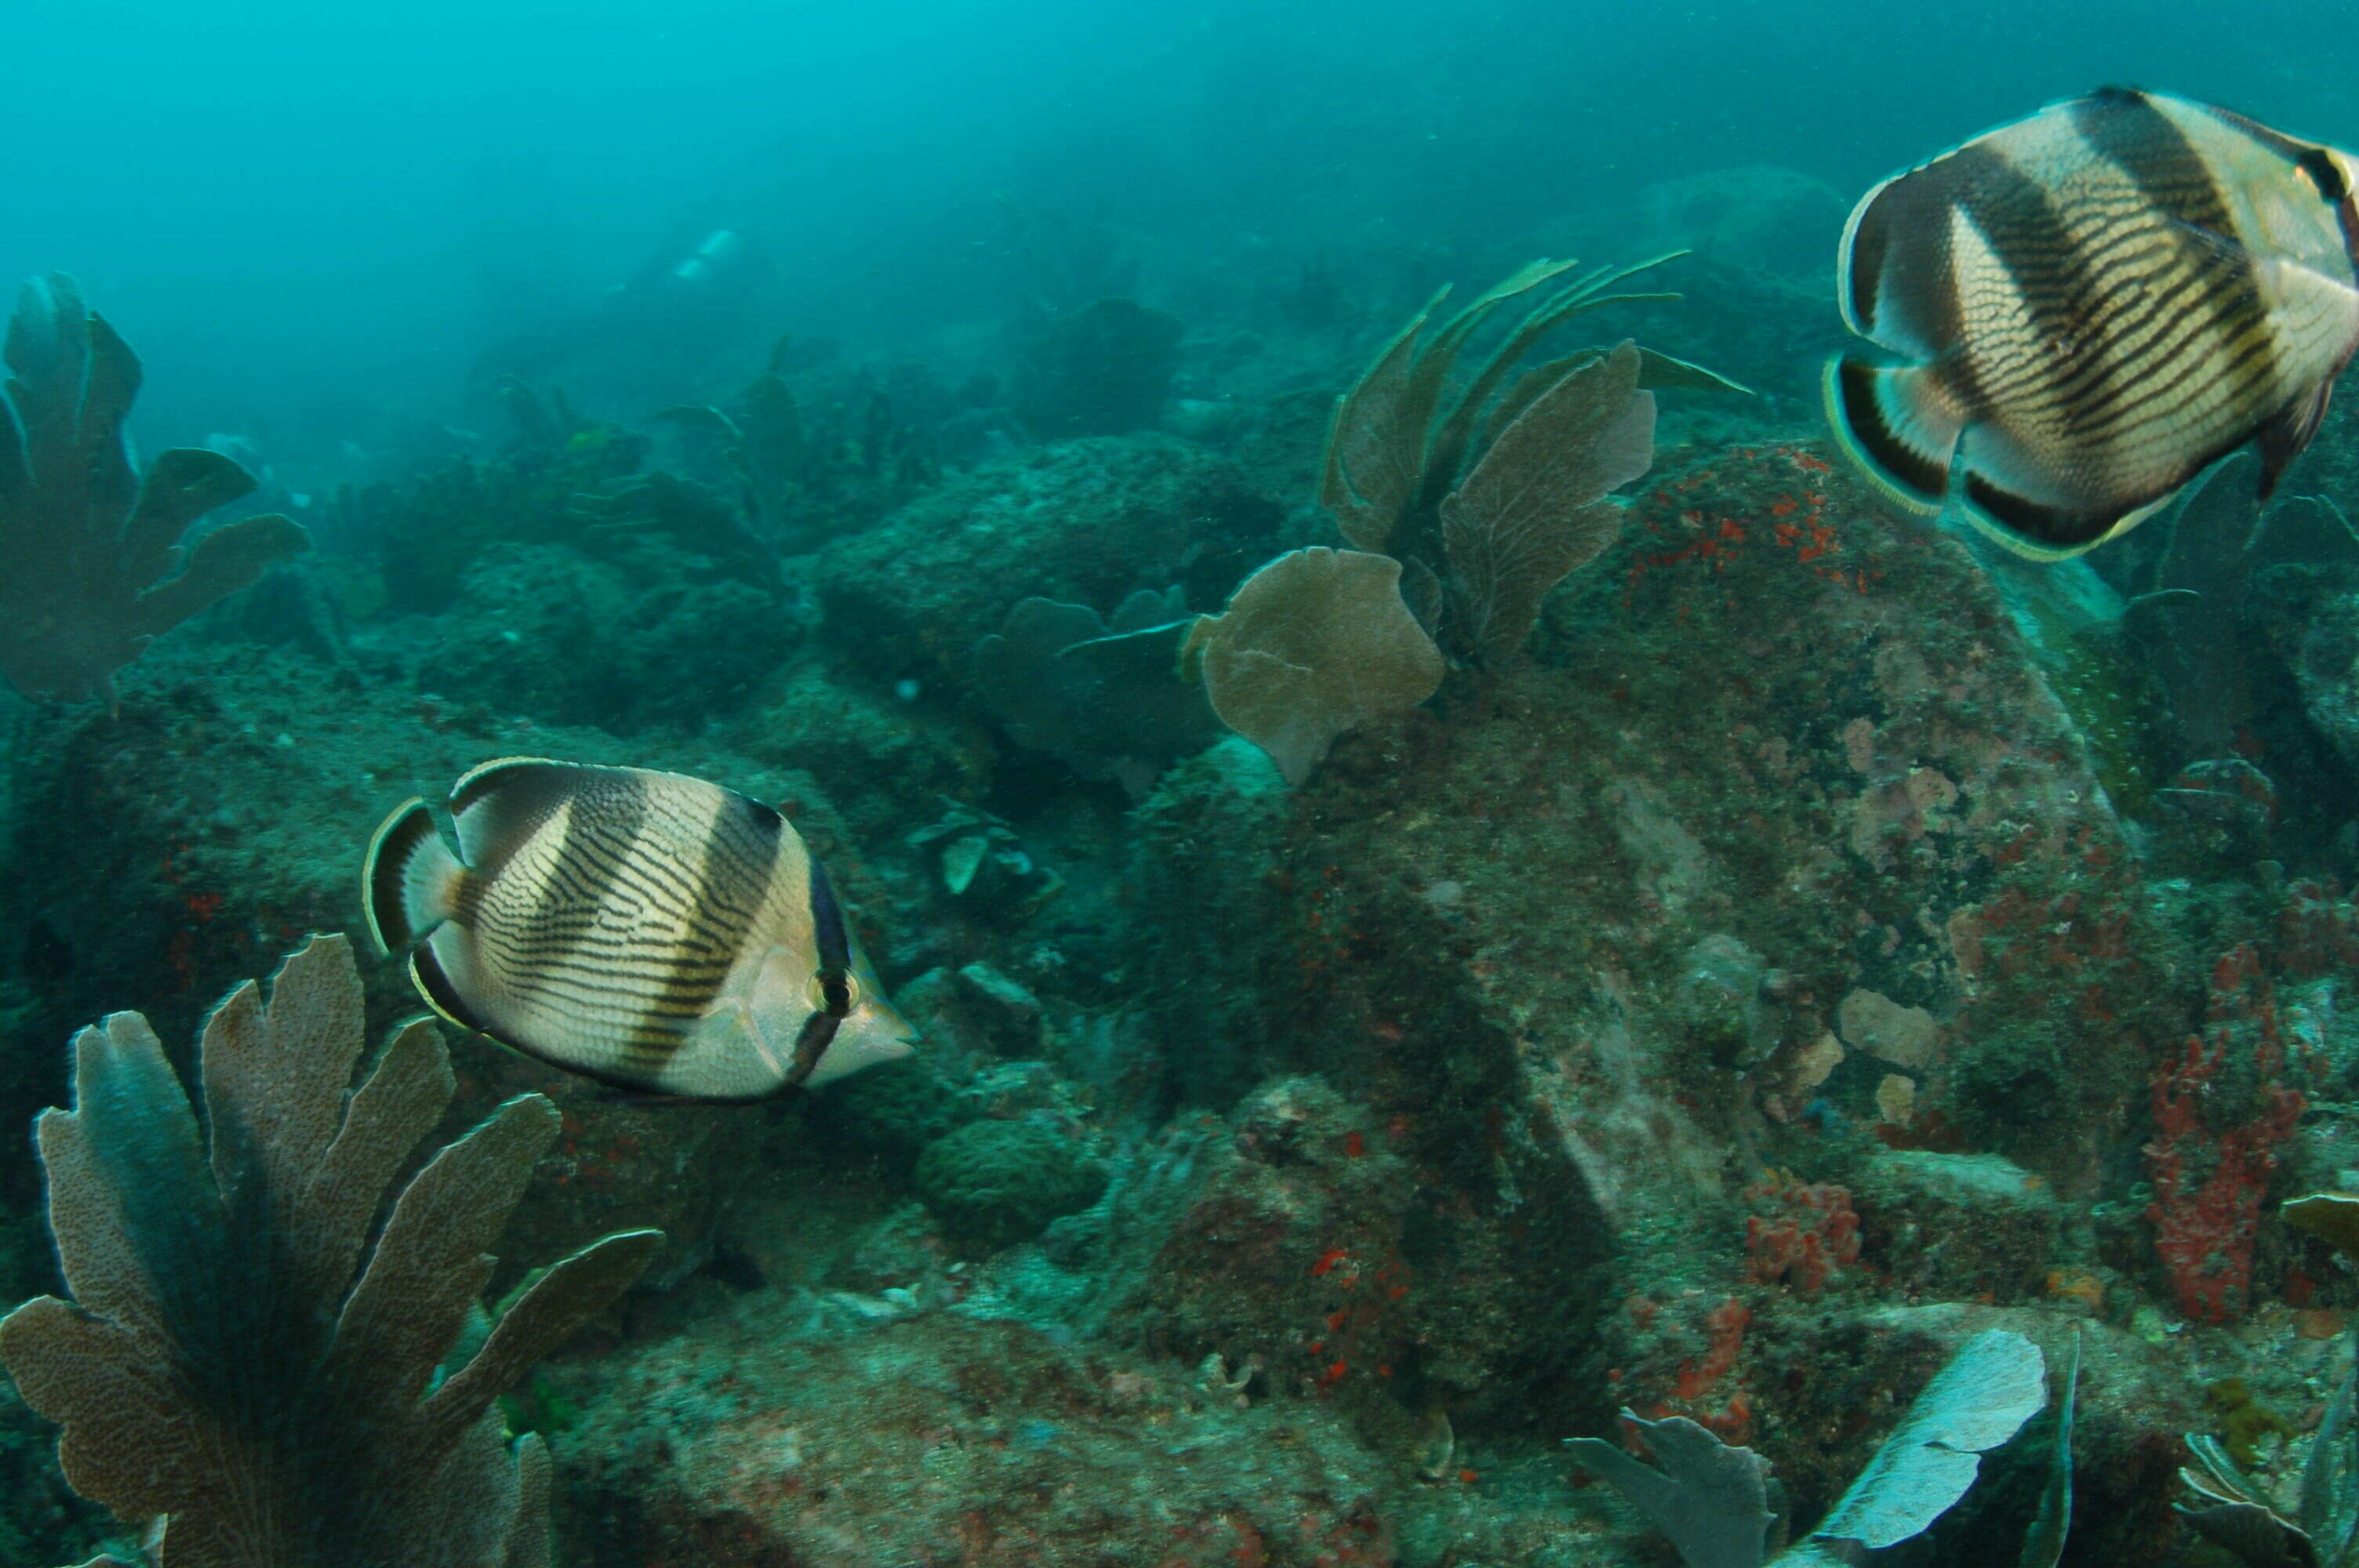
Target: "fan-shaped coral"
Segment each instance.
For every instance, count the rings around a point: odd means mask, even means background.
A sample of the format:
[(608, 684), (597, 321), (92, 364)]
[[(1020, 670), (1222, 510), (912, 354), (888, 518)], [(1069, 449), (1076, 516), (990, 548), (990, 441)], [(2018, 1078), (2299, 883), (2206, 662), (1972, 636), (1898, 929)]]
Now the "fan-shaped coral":
[(488, 1253), (559, 1127), (556, 1108), (538, 1094), (513, 1098), (397, 1190), (393, 1182), (448, 1104), (454, 1082), (436, 1029), (421, 1020), (397, 1033), (356, 1090), (348, 1087), (364, 1042), (362, 989), (347, 942), (315, 937), (281, 968), (267, 1008), (251, 982), (232, 993), (209, 1020), (200, 1051), (207, 1137), (147, 1020), (119, 1012), (75, 1039), (76, 1108), (46, 1112), (38, 1125), (54, 1235), (71, 1302), (41, 1296), (0, 1322), (0, 1353), (30, 1406), (65, 1427), (60, 1455), (70, 1484), (128, 1521), (165, 1519), (163, 1559), (175, 1568), (535, 1568), (546, 1563), (546, 1457), (531, 1439), (510, 1459), (492, 1400), (629, 1285), (661, 1244), (655, 1230), (611, 1235), (558, 1263), (516, 1300), (462, 1365), (441, 1367), (492, 1272)]
[(1320, 500), (1351, 546), (1401, 560), (1407, 602), (1454, 654), (1491, 665), (1513, 653), (1528, 632), (1546, 590), (1612, 542), (1620, 513), (1599, 505), (1606, 492), (1644, 472), (1652, 460), (1653, 387), (1745, 390), (1707, 370), (1626, 343), (1614, 350), (1586, 349), (1514, 373), (1524, 355), (1572, 317), (1612, 303), (1678, 298), (1676, 294), (1609, 292), (1615, 285), (1680, 253), (1622, 268), (1599, 269), (1544, 295), (1462, 381), (1456, 375), (1470, 341), (1501, 305), (1559, 284), (1576, 263), (1535, 261), (1428, 332), (1427, 324), (1449, 291), (1440, 291), (1387, 345), (1335, 408), (1322, 460)]
[(1238, 588), (1223, 614), (1199, 618), (1181, 654), (1201, 677), (1220, 719), (1268, 752), (1291, 784), (1304, 781), (1338, 736), (1378, 715), (1412, 708), (1437, 690), (1446, 667), (1440, 654), (1401, 598), (1401, 563), (1386, 556), (1315, 546), (1288, 553), (1266, 564)]
[(253, 517), (212, 530), (184, 552), (178, 540), (203, 514), (253, 491), (254, 478), (229, 458), (199, 448), (166, 451), (139, 481), (131, 466), (123, 426), (140, 384), (140, 362), (102, 318), (88, 311), (71, 277), (57, 273), (25, 285), (6, 335), (9, 410), (0, 410), (0, 675), (26, 695), (74, 700), (114, 696), (113, 676), (158, 634), (258, 578), (266, 566), (302, 548), (308, 536), (299, 525), (278, 514)]

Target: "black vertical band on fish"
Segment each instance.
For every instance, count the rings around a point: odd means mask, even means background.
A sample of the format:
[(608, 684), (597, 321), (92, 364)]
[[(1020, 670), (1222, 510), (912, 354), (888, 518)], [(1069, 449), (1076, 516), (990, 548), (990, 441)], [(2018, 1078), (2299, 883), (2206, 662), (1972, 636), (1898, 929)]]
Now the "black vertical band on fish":
[(842, 1017), (850, 1008), (851, 941), (844, 919), (823, 868), (812, 861), (810, 878), (810, 901), (819, 960), (818, 978), (824, 994), (825, 1011), (832, 1016)]
[(2359, 346), (2359, 217), (2350, 156), (2182, 99), (2111, 88), (1999, 128), (1877, 186), (1854, 210), (1840, 251), (1839, 302), (1850, 328), (1901, 358), (1893, 363), (1846, 354), (1829, 362), (1823, 390), (1836, 438), (1876, 487), (1902, 509), (1930, 514), (1950, 505), (2017, 551), (2047, 559), (2077, 553), (2135, 524), (2213, 461), (2251, 441), (2259, 443), (2264, 494), (2314, 436), (2336, 378)]
[(364, 879), (372, 928), (387, 951), (409, 950), (412, 982), (434, 1011), (453, 1022), (571, 1071), (675, 1100), (755, 1100), (907, 1052), (908, 1029), (876, 991), (827, 879), (790, 826), (767, 806), (703, 781), (654, 771), (508, 759), (480, 766), (459, 780), (449, 797), (456, 849), (443, 839), (423, 801), (406, 802), (372, 838)]
[(853, 1002), (851, 968), (853, 958), (848, 929), (823, 868), (814, 859), (810, 865), (810, 905), (818, 959), (816, 979), (823, 1006), (806, 1020), (796, 1044), (792, 1066), (784, 1084), (788, 1087), (799, 1087), (811, 1076), (824, 1057)]

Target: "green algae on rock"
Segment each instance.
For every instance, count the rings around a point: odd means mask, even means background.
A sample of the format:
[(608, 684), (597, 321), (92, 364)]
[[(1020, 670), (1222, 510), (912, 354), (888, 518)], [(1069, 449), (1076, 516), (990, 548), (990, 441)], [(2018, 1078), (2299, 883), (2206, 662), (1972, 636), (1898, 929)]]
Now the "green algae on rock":
[(1063, 1132), (1031, 1121), (984, 1119), (972, 1122), (931, 1142), (919, 1156), (913, 1175), (914, 1189), (957, 1238), (973, 1245), (994, 1248), (1036, 1236), (1052, 1219), (1087, 1208), (1105, 1190), (1106, 1170)]

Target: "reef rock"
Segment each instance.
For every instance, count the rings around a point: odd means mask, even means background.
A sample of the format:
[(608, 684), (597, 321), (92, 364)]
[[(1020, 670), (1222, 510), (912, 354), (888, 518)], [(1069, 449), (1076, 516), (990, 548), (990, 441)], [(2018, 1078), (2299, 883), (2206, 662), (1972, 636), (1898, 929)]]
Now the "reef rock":
[(601, 559), (565, 546), (503, 544), (491, 546), (462, 574), (458, 605), (421, 662), (418, 678), (423, 688), (458, 703), (478, 703), (502, 715), (627, 732), (657, 724), (694, 729), (741, 705), (790, 654), (801, 633), (790, 609), (776, 593), (712, 571), (709, 562), (643, 539), (628, 562)]
[(815, 577), (831, 633), (877, 674), (963, 690), (973, 648), (984, 636), (997, 633), (1016, 602), (1035, 595), (1090, 606), (1111, 606), (1138, 589), (1162, 589), (1177, 579), (1193, 607), (1218, 604), (1246, 572), (1277, 552), (1281, 509), (1252, 489), (1234, 466), (1174, 437), (1143, 435), (1070, 441), (978, 470), (919, 498), (873, 529), (833, 542), (815, 559)]
[[(1497, 1318), (1457, 1311), (1419, 1327), (1423, 1397), (1512, 1420), (1500, 1397), (1611, 1417), (1612, 1400), (1666, 1404), (1738, 1430), (1776, 1398), (1744, 1382), (1744, 1326), (1875, 1275), (1849, 1196), (1866, 1152), (1886, 1146), (2006, 1155), (2065, 1199), (2091, 1192), (2155, 1058), (2201, 1006), (2147, 932), (2128, 845), (2072, 722), (1965, 547), (1930, 526), (1893, 519), (1810, 449), (1732, 449), (1665, 476), (1637, 503), (1622, 543), (1552, 600), (1527, 665), (1343, 741), (1306, 786), (1274, 806), (1277, 869), (1248, 882), (1198, 840), (1213, 817), (1181, 804), (1204, 781), (1182, 769), (1147, 810), (1151, 908), (1178, 914), (1157, 987), (1181, 1038), (1231, 1042), (1268, 1074), (1315, 1070), (1364, 1108), (1419, 1179), (1393, 1259), (1419, 1292), (1483, 1260)], [(1222, 930), (1223, 986), (1203, 986), (1196, 928)], [(1681, 1354), (1655, 1363), (1640, 1352), (1673, 1325)]]
[(1369, 1452), (1328, 1410), (1287, 1400), (1238, 1407), (1234, 1395), (1198, 1389), (1186, 1368), (1060, 1346), (1029, 1327), (934, 1313), (792, 1343), (770, 1315), (787, 1301), (766, 1292), (670, 1340), (558, 1374), (582, 1418), (555, 1445), (574, 1496), (562, 1514), (567, 1560), (597, 1568), (686, 1562), (717, 1567), (871, 1568), (875, 1563), (1024, 1563), (1044, 1568), (1092, 1568), (1114, 1563), (1212, 1568), (1248, 1563), (1280, 1568), (1394, 1563), (1396, 1552), (1376, 1499), (1399, 1467)]

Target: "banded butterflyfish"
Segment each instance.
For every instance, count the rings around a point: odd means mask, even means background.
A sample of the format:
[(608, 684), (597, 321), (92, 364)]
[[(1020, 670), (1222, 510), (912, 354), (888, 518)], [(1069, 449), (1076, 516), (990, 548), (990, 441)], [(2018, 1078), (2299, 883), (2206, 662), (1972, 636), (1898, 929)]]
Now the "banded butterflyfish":
[(1852, 212), (1839, 252), (1838, 292), (1845, 322), (1899, 362), (1845, 353), (1829, 362), (1823, 384), (1836, 438), (1886, 496), (1904, 509), (1930, 515), (1949, 504), (2013, 550), (2041, 559), (2075, 555), (2136, 524), (2214, 461), (2256, 440), (2264, 499), (2317, 432), (2335, 380), (2359, 346), (2353, 156), (2182, 98), (2108, 89), (1997, 128), (1875, 187)]
[(777, 811), (738, 793), (679, 773), (506, 758), (476, 767), (455, 783), (446, 803), (455, 843), (447, 842), (428, 803), (414, 798), (395, 811), (373, 837), (364, 867), (364, 896), (373, 933), (385, 951), (409, 954), (409, 977), (429, 1006), (447, 1021), (560, 1068), (647, 1096), (706, 1102), (747, 1102), (840, 1077), (910, 1052), (911, 1031), (886, 999), (818, 860)]

